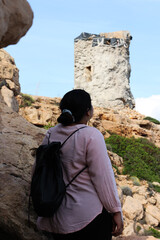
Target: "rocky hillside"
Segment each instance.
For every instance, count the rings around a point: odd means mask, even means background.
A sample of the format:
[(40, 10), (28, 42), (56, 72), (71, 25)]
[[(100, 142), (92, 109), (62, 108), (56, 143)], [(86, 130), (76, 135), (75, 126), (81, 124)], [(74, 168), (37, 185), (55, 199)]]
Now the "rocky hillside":
[[(136, 111), (129, 108), (125, 108), (118, 110), (94, 107), (94, 115), (89, 124), (97, 128), (101, 131), (105, 138), (109, 137), (111, 133), (115, 133), (122, 136), (140, 138), (138, 137), (146, 138), (160, 148), (160, 125), (155, 124), (148, 120), (144, 120), (145, 116)], [(31, 96), (23, 95), (23, 98), (20, 94), (17, 98), (20, 107), (19, 110), (19, 114), (22, 116), (28, 121), (32, 123), (37, 126), (43, 127), (44, 126), (55, 126), (57, 123), (57, 118), (60, 113), (59, 106), (60, 98), (51, 98), (45, 97)]]

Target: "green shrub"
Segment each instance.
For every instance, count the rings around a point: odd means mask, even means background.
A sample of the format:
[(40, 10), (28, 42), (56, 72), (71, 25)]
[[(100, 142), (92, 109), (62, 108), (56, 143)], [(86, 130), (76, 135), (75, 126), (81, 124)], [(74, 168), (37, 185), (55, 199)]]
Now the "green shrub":
[(155, 229), (150, 227), (149, 230), (145, 231), (145, 235), (151, 235), (155, 237), (156, 238), (160, 239), (160, 231), (159, 231)]
[(121, 188), (124, 195), (128, 196), (132, 196), (132, 191), (130, 187), (126, 186), (122, 186)]
[(153, 185), (153, 190), (160, 193), (160, 186)]
[(140, 184), (141, 186), (140, 181), (137, 177), (133, 176), (130, 178), (133, 182), (133, 185), (138, 186), (140, 186)]
[(113, 135), (111, 136), (105, 140), (106, 144), (110, 144), (112, 147), (112, 151), (122, 157), (124, 161), (124, 165), (123, 174), (129, 174), (130, 176), (134, 176), (139, 178), (140, 179), (144, 179), (151, 182), (156, 181), (156, 182), (160, 182), (160, 166), (159, 162), (160, 156), (160, 148), (157, 147), (152, 143), (147, 140), (142, 138), (136, 139), (134, 137), (130, 138), (123, 137), (118, 135)]
[(107, 150), (112, 151), (112, 146), (110, 144), (106, 144)]
[(160, 124), (160, 120), (159, 122), (158, 120), (148, 116), (143, 119), (145, 120), (150, 120), (148, 121), (152, 122), (156, 124)]
[(51, 123), (48, 123), (48, 125), (46, 125), (45, 124), (44, 129), (48, 130), (50, 128), (55, 126), (51, 125)]
[(136, 228), (136, 231), (138, 234), (141, 229), (142, 229), (141, 226), (138, 225)]
[(33, 102), (34, 104), (35, 101), (30, 95), (21, 93), (22, 99), (22, 104), (18, 107), (24, 107), (31, 106)]

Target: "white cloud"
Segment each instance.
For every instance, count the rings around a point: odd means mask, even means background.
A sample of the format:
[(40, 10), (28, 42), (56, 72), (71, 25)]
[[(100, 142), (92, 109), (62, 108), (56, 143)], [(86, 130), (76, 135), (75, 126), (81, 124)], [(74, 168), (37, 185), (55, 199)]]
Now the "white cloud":
[(153, 95), (147, 98), (139, 98), (135, 99), (136, 105), (136, 110), (142, 114), (144, 114), (144, 115), (152, 117), (160, 121), (160, 95)]

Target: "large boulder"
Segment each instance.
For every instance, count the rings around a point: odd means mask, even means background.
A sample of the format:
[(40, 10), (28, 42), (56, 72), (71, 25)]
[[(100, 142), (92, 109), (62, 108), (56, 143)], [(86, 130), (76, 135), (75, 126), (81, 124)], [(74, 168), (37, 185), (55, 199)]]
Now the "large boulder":
[(24, 119), (17, 113), (7, 106), (0, 95), (0, 140), (0, 154), (1, 158), (0, 167), (0, 177), (1, 181), (0, 190), (0, 239), (15, 240), (35, 240), (46, 239), (38, 233), (35, 225), (36, 221), (36, 216), (31, 212), (31, 227), (29, 228), (27, 223), (28, 207), (28, 199), (30, 190), (29, 190), (31, 175), (31, 170), (34, 160), (35, 150), (41, 142), (43, 137), (44, 137), (45, 131), (44, 129), (40, 129), (31, 124)]
[(0, 0), (0, 48), (6, 47), (7, 46), (11, 44), (16, 44), (22, 36), (24, 36), (30, 27), (31, 27), (33, 19), (33, 13), (31, 8), (29, 4), (26, 0)]
[(123, 206), (123, 212), (128, 219), (133, 220), (139, 220), (143, 218), (144, 211), (143, 210), (143, 205), (138, 200), (131, 197), (132, 196), (127, 196), (125, 202)]

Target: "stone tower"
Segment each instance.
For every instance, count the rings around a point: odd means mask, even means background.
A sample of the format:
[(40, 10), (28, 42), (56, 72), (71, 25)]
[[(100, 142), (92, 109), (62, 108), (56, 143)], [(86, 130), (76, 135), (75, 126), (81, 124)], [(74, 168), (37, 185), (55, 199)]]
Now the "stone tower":
[(80, 88), (85, 90), (91, 94), (92, 102), (94, 106), (109, 108), (119, 108), (130, 107), (132, 110), (135, 106), (135, 102), (132, 94), (130, 88), (130, 75), (131, 69), (129, 61), (129, 48), (131, 37), (129, 31), (121, 31), (119, 32), (108, 33), (104, 33), (97, 35), (95, 34), (83, 33), (74, 40), (74, 65), (75, 81), (74, 88)]

